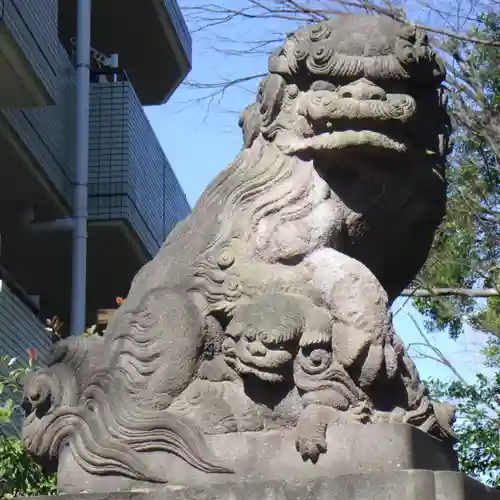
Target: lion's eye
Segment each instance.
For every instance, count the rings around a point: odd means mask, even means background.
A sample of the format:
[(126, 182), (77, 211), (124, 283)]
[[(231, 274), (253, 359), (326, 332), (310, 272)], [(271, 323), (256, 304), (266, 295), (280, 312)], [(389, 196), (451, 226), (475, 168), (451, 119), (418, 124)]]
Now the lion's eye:
[(322, 80), (318, 80), (318, 81), (313, 82), (310, 88), (313, 91), (335, 91), (337, 87), (334, 83)]

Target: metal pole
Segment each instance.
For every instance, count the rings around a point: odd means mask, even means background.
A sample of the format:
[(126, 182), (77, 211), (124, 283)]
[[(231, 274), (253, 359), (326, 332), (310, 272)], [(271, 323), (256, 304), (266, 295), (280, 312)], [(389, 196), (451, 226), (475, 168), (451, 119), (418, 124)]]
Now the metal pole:
[(76, 151), (74, 197), (74, 218), (72, 268), (71, 334), (76, 335), (85, 332), (86, 323), (86, 281), (87, 247), (87, 218), (88, 174), (89, 120), (90, 64), (91, 10), (91, 0), (78, 0), (77, 5), (76, 67)]

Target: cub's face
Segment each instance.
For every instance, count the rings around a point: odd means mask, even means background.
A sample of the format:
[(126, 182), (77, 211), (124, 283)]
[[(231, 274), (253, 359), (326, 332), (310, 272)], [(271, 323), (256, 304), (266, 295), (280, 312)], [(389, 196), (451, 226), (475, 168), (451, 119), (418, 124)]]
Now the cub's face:
[(276, 383), (283, 382), (292, 366), (294, 358), (298, 350), (299, 339), (303, 326), (302, 317), (294, 311), (284, 312), (257, 304), (244, 306), (237, 310), (226, 330), (226, 338), (223, 344), (223, 353), (226, 363), (238, 373), (245, 376), (253, 376), (270, 383)]

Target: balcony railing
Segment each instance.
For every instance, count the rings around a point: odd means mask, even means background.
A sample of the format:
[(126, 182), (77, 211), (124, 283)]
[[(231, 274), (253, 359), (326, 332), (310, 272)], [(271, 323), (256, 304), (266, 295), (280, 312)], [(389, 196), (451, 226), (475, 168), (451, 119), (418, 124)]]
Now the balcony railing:
[(53, 104), (55, 99), (55, 88), (57, 84), (57, 68), (53, 61), (54, 47), (58, 42), (57, 37), (57, 0), (0, 0), (0, 107), (20, 107), (41, 106)]
[(120, 70), (94, 73), (91, 85), (89, 160), (89, 217), (95, 221), (124, 220), (133, 228), (149, 255), (154, 255), (176, 222), (185, 217), (190, 211), (189, 205), (139, 101), (125, 72)]

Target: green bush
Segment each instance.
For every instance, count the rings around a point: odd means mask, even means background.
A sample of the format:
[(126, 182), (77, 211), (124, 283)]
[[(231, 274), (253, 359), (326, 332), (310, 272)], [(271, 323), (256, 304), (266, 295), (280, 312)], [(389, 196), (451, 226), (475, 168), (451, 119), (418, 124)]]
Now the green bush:
[[(29, 347), (26, 351), (28, 360), (27, 364), (20, 363), (18, 359), (7, 356), (0, 356), (0, 500), (9, 500), (17, 496), (53, 495), (57, 493), (57, 477), (55, 473), (48, 473), (32, 458), (23, 445), (19, 437), (19, 425), (24, 415), (21, 406), (23, 389), (22, 378), (36, 367), (38, 356), (36, 349)], [(47, 321), (55, 339), (62, 338), (59, 331), (63, 325), (57, 316)], [(83, 336), (102, 335), (95, 324), (83, 333)], [(123, 298), (117, 298), (118, 306), (123, 302)]]
[[(20, 406), (22, 398), (22, 377), (32, 369), (36, 363), (37, 355), (36, 350), (28, 349), (28, 366), (22, 366), (17, 359), (4, 356), (0, 357), (0, 395), (2, 403), (0, 407), (0, 500), (9, 500), (17, 496), (52, 495), (56, 494), (56, 475), (44, 472), (28, 453), (18, 436), (18, 431), (15, 421), (19, 422), (22, 414)], [(1, 375), (2, 371), (8, 375)]]

